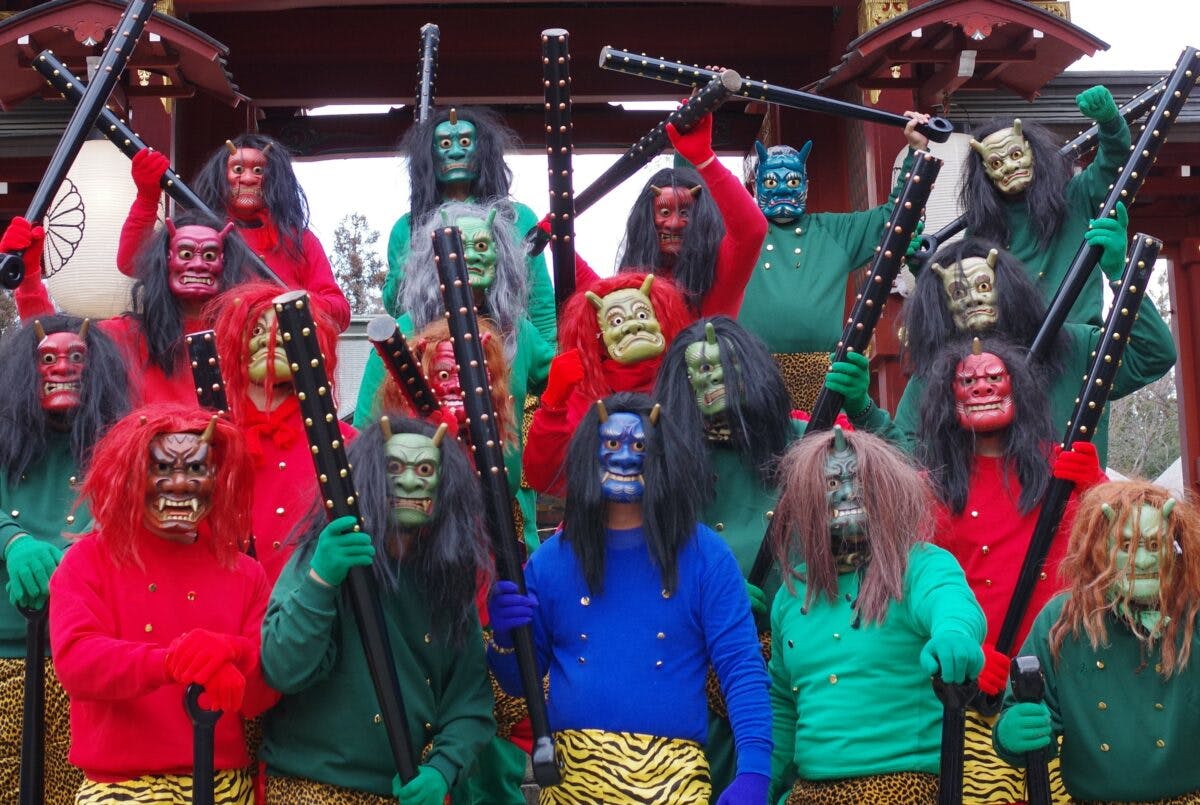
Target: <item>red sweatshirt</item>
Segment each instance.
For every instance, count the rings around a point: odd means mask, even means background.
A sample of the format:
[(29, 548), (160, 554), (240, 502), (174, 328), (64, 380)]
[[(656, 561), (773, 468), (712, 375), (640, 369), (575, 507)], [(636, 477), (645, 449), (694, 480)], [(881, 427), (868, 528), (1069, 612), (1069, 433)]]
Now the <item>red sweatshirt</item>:
[[(746, 287), (752, 275), (767, 232), (767, 222), (757, 204), (735, 176), (718, 159), (714, 159), (699, 171), (723, 217), (726, 233), (720, 245), (715, 265), (714, 282), (701, 301), (700, 316), (726, 315), (735, 319), (738, 315)], [(589, 289), (600, 277), (576, 254), (576, 292)], [(671, 273), (662, 271), (663, 275), (670, 279)]]
[[(1018, 511), (1017, 502), (1021, 493), (1021, 485), (1014, 473), (1005, 480), (1002, 457), (975, 456), (966, 504), (961, 514), (953, 515), (943, 508), (939, 510), (936, 543), (954, 555), (963, 569), (967, 580), (986, 616), (988, 625), (987, 642), (994, 643), (1004, 620), (1040, 510), (1040, 506), (1023, 516)], [(1080, 489), (1071, 496), (1014, 642), (1014, 651), (1022, 645), (1036, 616), (1050, 599), (1066, 587), (1058, 576), (1059, 565), (1064, 557)]]
[[(237, 554), (234, 568), (221, 567), (203, 544), (182, 545), (143, 533), (138, 545), (142, 565), (115, 565), (92, 532), (67, 551), (51, 582), (50, 636), (56, 672), (71, 701), (71, 762), (97, 782), (114, 782), (151, 774), (191, 774), (193, 758), (192, 725), (183, 707), (184, 685), (168, 681), (164, 665), (168, 647), (177, 636), (198, 627), (243, 638), (239, 667), (247, 679), (242, 715), (250, 718), (271, 706), (278, 697), (263, 681), (259, 660), (260, 631), (270, 591), (261, 567), (249, 557)], [(241, 719), (225, 713), (215, 726), (215, 769), (244, 768), (250, 761), (245, 745)]]
[[(595, 404), (595, 398), (582, 391), (578, 385), (562, 407), (547, 406), (545, 399), (534, 414), (524, 447), (523, 464), (525, 479), (533, 489), (558, 496), (565, 494), (566, 479), (563, 470), (569, 442), (589, 408)], [(603, 373), (611, 393), (622, 391), (652, 393), (661, 359), (659, 357), (630, 365), (624, 365), (606, 357), (602, 364)]]
[[(250, 249), (256, 253), (289, 288), (306, 290), (322, 302), (326, 311), (336, 322), (341, 332), (349, 326), (350, 306), (335, 279), (328, 259), (319, 240), (309, 229), (305, 231), (302, 238), (303, 255), (297, 259), (277, 242), (279, 236), (273, 226), (265, 225), (255, 228), (238, 226), (238, 231)], [(142, 243), (152, 232), (157, 220), (157, 198), (152, 202), (136, 198), (123, 225), (118, 248), (117, 263), (120, 272), (133, 277), (135, 256)]]
[[(291, 395), (269, 415), (250, 409), (237, 424), (245, 436), (247, 447), (255, 461), (252, 520), (256, 556), (265, 570), (268, 586), (273, 586), (295, 549), (295, 528), (311, 510), (312, 505), (319, 497), (318, 480), (297, 399)], [(344, 423), (339, 423), (344, 442), (348, 445), (357, 434), (355, 429)]]

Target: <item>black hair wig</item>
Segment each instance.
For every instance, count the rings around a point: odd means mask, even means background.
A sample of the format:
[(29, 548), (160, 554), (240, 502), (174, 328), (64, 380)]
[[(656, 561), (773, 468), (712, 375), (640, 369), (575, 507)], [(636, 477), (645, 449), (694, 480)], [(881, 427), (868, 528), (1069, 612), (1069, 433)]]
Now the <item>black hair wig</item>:
[[(992, 333), (975, 333), (981, 337), (995, 336), (1026, 347), (1031, 345), (1045, 318), (1046, 306), (1041, 294), (1031, 281), (1022, 263), (1008, 252), (983, 238), (968, 237), (944, 246), (937, 251), (918, 275), (914, 292), (904, 305), (903, 324), (906, 335), (908, 360), (914, 374), (922, 378), (929, 372), (938, 354), (947, 343), (968, 334), (958, 332), (953, 320), (941, 276), (930, 267), (935, 263), (945, 268), (953, 267), (961, 273), (961, 261), (970, 258), (986, 259), (990, 250), (996, 248), (998, 253), (995, 269), (997, 303), (997, 324)], [(1061, 330), (1054, 344), (1040, 365), (1052, 375), (1057, 373), (1070, 342), (1070, 335)]]
[[(478, 176), (471, 186), (471, 195), (474, 203), (485, 204), (494, 199), (503, 199), (509, 196), (512, 173), (504, 159), (504, 154), (514, 149), (519, 141), (516, 135), (496, 112), (482, 107), (455, 107), (457, 120), (472, 123), (476, 129), (475, 153), (478, 167)], [(440, 124), (449, 120), (450, 107), (438, 110), (423, 123), (410, 128), (401, 139), (399, 150), (407, 162), (410, 185), (410, 221), (415, 224), (438, 207), (445, 200), (436, 178), (437, 174), (434, 156), (434, 129)]]
[[(361, 516), (366, 531), (373, 536), (376, 551), (372, 571), (381, 585), (394, 591), (398, 584), (397, 566), (402, 563), (411, 567), (411, 574), (429, 608), (435, 633), (459, 645), (474, 619), (477, 584), (490, 582), (492, 565), (482, 519), (482, 499), (476, 476), (461, 445), (450, 435), (441, 442), (441, 466), (432, 521), (412, 535), (408, 552), (397, 560), (389, 550), (389, 539), (398, 535), (389, 522), (389, 490), (384, 433), (377, 421), (365, 426), (347, 448), (347, 457), (353, 469)], [(319, 501), (306, 520), (301, 522), (297, 550), (306, 554), (314, 550), (318, 536), (329, 520)], [(388, 417), (393, 434), (414, 433), (432, 437), (436, 429), (427, 422), (398, 415)]]
[(762, 483), (773, 486), (777, 461), (783, 455), (791, 441), (790, 399), (779, 370), (763, 342), (732, 319), (724, 316), (699, 319), (676, 336), (661, 363), (655, 388), (655, 396), (662, 404), (666, 415), (686, 429), (704, 431), (704, 418), (695, 402), (695, 394), (688, 379), (685, 352), (692, 343), (706, 341), (706, 324), (712, 324), (719, 346), (726, 393), (726, 421), (730, 429), (731, 443), (738, 453), (746, 456)]
[[(40, 385), (36, 354), (38, 340), (33, 321), (8, 331), (0, 341), (0, 375), (4, 380), (0, 385), (0, 468), (10, 484), (15, 485), (30, 464), (41, 459), (46, 450), (47, 428), (53, 426), (41, 404)], [(110, 425), (125, 415), (129, 407), (127, 373), (120, 351), (100, 328), (90, 325), (85, 338), (88, 352), (81, 380), (80, 404), (69, 417), (72, 453), (78, 469), (85, 470), (93, 446)], [(37, 316), (46, 334), (78, 332), (84, 319), (65, 315)]]
[[(135, 259), (134, 275), (136, 280), (131, 290), (130, 313), (137, 322), (146, 342), (149, 361), (159, 367), (168, 377), (174, 373), (183, 345), (183, 313), (178, 301), (170, 290), (168, 265), (170, 248), (170, 234), (166, 227), (160, 227), (144, 241)], [(223, 239), (223, 270), (220, 284), (214, 296), (247, 280), (260, 278), (250, 262), (250, 251), (234, 227)], [(201, 212), (183, 212), (171, 219), (176, 227), (196, 225), (208, 227), (220, 232), (226, 223)]]
[[(956, 515), (965, 508), (971, 472), (975, 460), (974, 433), (963, 428), (958, 422), (953, 389), (958, 363), (972, 353), (972, 339), (960, 339), (946, 346), (938, 356), (927, 378), (920, 406), (916, 456), (928, 469), (931, 482), (939, 499)], [(1021, 487), (1017, 508), (1023, 515), (1032, 510), (1043, 497), (1051, 477), (1047, 450), (1054, 437), (1044, 371), (1027, 366), (1027, 349), (999, 339), (982, 342), (983, 352), (994, 354), (1003, 361), (1011, 377), (1015, 415), (1004, 436), (1003, 451), (1005, 473), (1015, 473)]]
[[(606, 397), (603, 402), (609, 415), (624, 412), (641, 416), (646, 436), (644, 464), (643, 528), (650, 555), (659, 569), (664, 590), (674, 591), (678, 581), (677, 556), (692, 538), (703, 503), (710, 495), (711, 480), (695, 469), (706, 464), (702, 431), (687, 429), (667, 415), (659, 416), (656, 425), (649, 420), (654, 403), (647, 395), (625, 392)], [(591, 406), (577, 428), (568, 448), (566, 463), (567, 475), (567, 493), (562, 538), (574, 551), (589, 589), (595, 595), (604, 589), (604, 559), (606, 539), (604, 520), (605, 501), (601, 489), (601, 474), (597, 460), (599, 415), (595, 406)]]
[(699, 311), (702, 300), (714, 283), (716, 261), (725, 230), (721, 213), (698, 172), (690, 167), (664, 168), (652, 175), (635, 200), (627, 222), (622, 252), (619, 261), (619, 270), (658, 273), (663, 267), (658, 234), (655, 227), (654, 206), (656, 195), (652, 188), (701, 188), (684, 233), (681, 250), (670, 270), (671, 277), (684, 294), (689, 307), (695, 312)]
[[(1023, 193), (1029, 220), (1035, 231), (1040, 246), (1046, 247), (1057, 233), (1066, 210), (1065, 188), (1072, 175), (1072, 164), (1066, 156), (1060, 154), (1058, 141), (1054, 134), (1039, 123), (1022, 121), (1022, 132), (1033, 153), (1033, 179)], [(1002, 243), (1009, 243), (1010, 235), (1005, 207), (1007, 197), (1000, 193), (986, 173), (982, 160), (972, 149), (963, 183), (960, 189), (960, 199), (967, 220), (966, 231), (971, 235)], [(997, 131), (1012, 127), (1012, 119), (993, 118), (976, 126), (971, 136), (979, 142)]]
[[(303, 236), (309, 225), (309, 209), (306, 196), (292, 168), (290, 151), (280, 142), (266, 135), (244, 132), (231, 140), (236, 148), (248, 148), (265, 151), (267, 160), (266, 171), (262, 187), (265, 208), (279, 233), (281, 246), (295, 260), (304, 255)], [(227, 165), (230, 152), (223, 143), (210, 157), (197, 176), (193, 186), (195, 191), (210, 208), (219, 215), (224, 214), (228, 207), (230, 192), (227, 176)]]

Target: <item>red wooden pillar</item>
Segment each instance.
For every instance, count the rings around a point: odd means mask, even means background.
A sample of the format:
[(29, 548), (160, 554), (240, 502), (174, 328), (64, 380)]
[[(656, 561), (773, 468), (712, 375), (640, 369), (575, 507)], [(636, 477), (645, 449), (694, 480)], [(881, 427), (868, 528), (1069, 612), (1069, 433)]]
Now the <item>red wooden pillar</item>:
[(1172, 316), (1179, 353), (1175, 377), (1179, 402), (1182, 467), (1185, 485), (1194, 493), (1200, 492), (1200, 317), (1189, 312), (1200, 311), (1200, 236), (1181, 240), (1178, 258), (1174, 263), (1169, 285), (1172, 309), (1181, 315)]

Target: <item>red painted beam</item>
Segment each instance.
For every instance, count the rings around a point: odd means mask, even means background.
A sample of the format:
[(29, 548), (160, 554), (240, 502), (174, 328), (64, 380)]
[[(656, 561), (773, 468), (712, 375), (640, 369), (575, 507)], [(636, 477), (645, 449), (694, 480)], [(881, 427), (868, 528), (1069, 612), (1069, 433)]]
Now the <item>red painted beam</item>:
[(1173, 319), (1179, 355), (1175, 376), (1179, 404), (1182, 464), (1185, 486), (1193, 493), (1200, 492), (1200, 388), (1200, 318), (1193, 313), (1200, 309), (1200, 236), (1183, 240), (1180, 244), (1170, 283), (1170, 297), (1172, 309), (1178, 313)]

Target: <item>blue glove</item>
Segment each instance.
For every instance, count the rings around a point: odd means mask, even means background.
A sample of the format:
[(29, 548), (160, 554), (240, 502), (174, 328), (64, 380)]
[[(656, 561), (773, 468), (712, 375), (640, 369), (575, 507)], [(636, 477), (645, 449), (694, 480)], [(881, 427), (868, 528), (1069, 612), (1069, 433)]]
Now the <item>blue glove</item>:
[(1110, 91), (1102, 85), (1096, 85), (1077, 95), (1076, 100), (1077, 106), (1082, 114), (1098, 123), (1104, 123), (1114, 119), (1119, 115), (1119, 109)]
[(371, 566), (375, 553), (372, 537), (364, 532), (354, 530), (358, 520), (352, 516), (343, 516), (332, 521), (324, 527), (318, 536), (317, 544), (310, 562), (310, 568), (320, 579), (331, 586), (340, 586), (353, 566)]
[(422, 765), (417, 768), (417, 775), (406, 784), (401, 784), (398, 775), (394, 777), (392, 785), (393, 795), (397, 798), (399, 805), (442, 805), (448, 792), (448, 784), (441, 772), (430, 766)]
[(745, 587), (750, 600), (751, 610), (753, 615), (761, 615), (766, 613), (767, 609), (767, 605), (764, 591), (746, 580)]
[(488, 612), (490, 624), (493, 631), (493, 639), (496, 644), (506, 648), (511, 646), (511, 634), (512, 630), (529, 624), (532, 620), (534, 611), (539, 604), (535, 595), (520, 595), (516, 582), (501, 580), (495, 583), (488, 601)]
[(984, 654), (980, 643), (972, 637), (953, 629), (943, 629), (933, 635), (920, 652), (919, 660), (923, 670), (931, 675), (940, 672), (944, 683), (960, 684), (977, 678), (984, 666)]
[(16, 536), (8, 545), (4, 558), (10, 578), (7, 584), (8, 597), (12, 605), (41, 609), (48, 599), (50, 578), (63, 557), (63, 551), (48, 542), (44, 542), (30, 535)]
[(1088, 229), (1084, 234), (1085, 239), (1089, 245), (1100, 246), (1103, 250), (1099, 263), (1100, 267), (1109, 280), (1118, 280), (1123, 272), (1128, 242), (1128, 214), (1123, 202), (1117, 202), (1115, 209), (1116, 219), (1107, 216), (1090, 220)]
[(1022, 702), (1005, 709), (994, 729), (995, 739), (1003, 749), (1014, 754), (1022, 754), (1040, 749), (1050, 744), (1052, 740), (1052, 721), (1049, 709), (1044, 702)]
[(717, 801), (717, 805), (766, 805), (770, 781), (767, 776), (755, 773), (739, 773), (722, 793)]
[(843, 408), (848, 416), (855, 416), (865, 411), (871, 403), (868, 393), (870, 379), (869, 372), (869, 359), (863, 354), (856, 352), (847, 352), (843, 360), (832, 363), (826, 375), (825, 384), (830, 390), (843, 395)]

